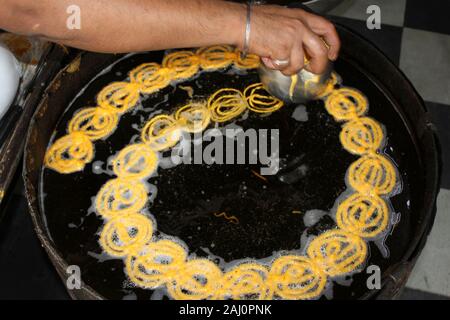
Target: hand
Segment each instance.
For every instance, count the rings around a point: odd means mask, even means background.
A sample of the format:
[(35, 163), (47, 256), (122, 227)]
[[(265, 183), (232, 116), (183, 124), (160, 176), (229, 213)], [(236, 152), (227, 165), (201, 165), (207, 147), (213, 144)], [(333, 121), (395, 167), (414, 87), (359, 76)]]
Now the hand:
[[(267, 67), (279, 70), (286, 75), (291, 75), (296, 73), (304, 67), (308, 70), (316, 74), (320, 74), (325, 70), (328, 60), (336, 60), (338, 56), (340, 47), (340, 41), (335, 28), (333, 24), (324, 18), (307, 12), (300, 9), (292, 9), (276, 6), (263, 6), (252, 6), (251, 27), (251, 31), (249, 45), (249, 51), (260, 56)], [(305, 55), (310, 62), (305, 66)]]

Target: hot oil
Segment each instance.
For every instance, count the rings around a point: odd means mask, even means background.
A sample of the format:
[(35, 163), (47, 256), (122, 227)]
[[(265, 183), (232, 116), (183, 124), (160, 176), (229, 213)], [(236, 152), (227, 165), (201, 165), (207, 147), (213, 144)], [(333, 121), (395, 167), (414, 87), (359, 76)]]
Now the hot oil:
[[(247, 129), (279, 129), (281, 170), (274, 176), (259, 177), (261, 164), (225, 165), (189, 164), (167, 165), (146, 182), (156, 196), (145, 210), (156, 222), (159, 236), (173, 236), (182, 240), (189, 248), (192, 255), (210, 257), (223, 266), (229, 266), (246, 259), (262, 259), (269, 264), (276, 253), (282, 251), (301, 253), (314, 236), (335, 226), (332, 214), (336, 199), (346, 190), (345, 177), (348, 166), (357, 158), (342, 149), (339, 140), (340, 125), (326, 112), (320, 100), (302, 106), (288, 105), (269, 116), (262, 117), (251, 112), (225, 125)], [(133, 110), (122, 116), (118, 128), (109, 138), (95, 143), (95, 159), (81, 172), (65, 176), (44, 168), (42, 176), (42, 207), (48, 222), (49, 231), (56, 245), (69, 264), (78, 264), (82, 270), (83, 280), (104, 296), (110, 298), (149, 298), (153, 292), (133, 287), (127, 280), (122, 260), (105, 256), (98, 244), (98, 236), (104, 221), (94, 213), (93, 199), (102, 185), (113, 177), (110, 164), (115, 154), (127, 145), (138, 140), (140, 131), (146, 122), (156, 114), (172, 112), (186, 103), (192, 94), (194, 99), (203, 100), (220, 88), (230, 87), (242, 90), (248, 85), (259, 81), (255, 72), (238, 72), (231, 68), (223, 72), (204, 72), (180, 85), (192, 88), (192, 92), (175, 85), (166, 87), (159, 92), (143, 98)], [(141, 63), (151, 61), (145, 54), (128, 56), (94, 80), (83, 90), (60, 120), (55, 134), (56, 138), (64, 134), (68, 123), (74, 112), (82, 107), (95, 105), (95, 94), (111, 81), (123, 81), (128, 71)], [(408, 150), (391, 131), (388, 112), (384, 113), (378, 110), (387, 103), (368, 80), (360, 82), (360, 74), (353, 74), (338, 63), (337, 67), (344, 80), (344, 85), (355, 86), (376, 102), (368, 114), (383, 123), (387, 119), (387, 154), (397, 163)], [(359, 274), (329, 286), (327, 297), (349, 298), (362, 295), (365, 291), (365, 274)], [(384, 267), (397, 258), (395, 248), (387, 260), (376, 247), (372, 245), (370, 262)], [(404, 188), (392, 201), (393, 210), (405, 212), (408, 187), (407, 180), (402, 176)], [(229, 222), (221, 213), (238, 218), (238, 223)], [(323, 212), (310, 219), (311, 212)], [(397, 229), (408, 220), (402, 218)], [(389, 237), (386, 245), (391, 247)], [(158, 293), (154, 298), (163, 296)]]

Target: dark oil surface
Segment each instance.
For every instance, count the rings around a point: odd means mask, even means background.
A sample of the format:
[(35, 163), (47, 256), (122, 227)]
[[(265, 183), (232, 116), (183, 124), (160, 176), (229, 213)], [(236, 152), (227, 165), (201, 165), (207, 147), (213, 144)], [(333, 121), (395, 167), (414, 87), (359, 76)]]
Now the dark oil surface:
[[(235, 124), (245, 129), (280, 129), (280, 156), (283, 166), (279, 174), (261, 179), (252, 172), (259, 172), (261, 165), (179, 165), (169, 169), (158, 169), (158, 176), (147, 181), (158, 187), (155, 202), (148, 204), (148, 210), (156, 219), (158, 232), (177, 237), (186, 243), (193, 254), (206, 257), (210, 253), (228, 262), (236, 259), (269, 257), (276, 251), (299, 249), (301, 233), (317, 234), (336, 225), (328, 215), (312, 227), (306, 228), (303, 222), (304, 212), (313, 209), (329, 211), (340, 194), (346, 190), (345, 173), (350, 164), (357, 158), (342, 149), (339, 140), (340, 125), (326, 111), (322, 101), (307, 103), (308, 122), (300, 122), (291, 117), (296, 106), (287, 105), (266, 118), (251, 112), (246, 120), (238, 120)], [(141, 101), (143, 105), (123, 115), (115, 132), (108, 139), (95, 142), (95, 159), (81, 172), (65, 175), (43, 168), (41, 193), (43, 210), (50, 236), (68, 264), (75, 264), (81, 267), (83, 281), (107, 298), (121, 299), (126, 296), (148, 299), (152, 292), (130, 286), (127, 282), (123, 260), (106, 258), (98, 244), (99, 233), (104, 221), (92, 211), (92, 201), (103, 184), (114, 177), (106, 173), (94, 174), (92, 166), (101, 161), (104, 169), (109, 157), (134, 141), (145, 123), (158, 110), (169, 114), (189, 101), (188, 93), (179, 86), (193, 86), (195, 99), (205, 99), (220, 88), (229, 87), (242, 90), (251, 83), (260, 82), (255, 71), (238, 75), (229, 69), (221, 72), (203, 72), (194, 78), (174, 86), (169, 86)], [(390, 252), (389, 258), (383, 258), (378, 248), (371, 243), (369, 264), (378, 264), (383, 272), (401, 258), (411, 236), (410, 209), (415, 204), (410, 194), (408, 175), (413, 174), (414, 162), (414, 149), (406, 130), (386, 96), (366, 77), (347, 62), (337, 62), (336, 71), (342, 76), (344, 85), (357, 88), (367, 96), (370, 102), (369, 115), (385, 125), (387, 132), (386, 154), (398, 166), (402, 182), (402, 192), (390, 199), (394, 210), (401, 213), (401, 219), (385, 242)], [(152, 61), (146, 54), (139, 54), (127, 58), (117, 63), (112, 69), (91, 82), (63, 115), (56, 129), (55, 139), (65, 134), (68, 122), (76, 111), (85, 106), (95, 106), (95, 96), (107, 83), (125, 80), (129, 70), (142, 63)], [(352, 276), (351, 285), (333, 284), (334, 298), (357, 298), (364, 294), (367, 274), (363, 273)], [(235, 224), (213, 214), (223, 212), (240, 220)], [(301, 166), (305, 169), (292, 178), (292, 173)], [(288, 183), (281, 181), (280, 176), (288, 177)]]

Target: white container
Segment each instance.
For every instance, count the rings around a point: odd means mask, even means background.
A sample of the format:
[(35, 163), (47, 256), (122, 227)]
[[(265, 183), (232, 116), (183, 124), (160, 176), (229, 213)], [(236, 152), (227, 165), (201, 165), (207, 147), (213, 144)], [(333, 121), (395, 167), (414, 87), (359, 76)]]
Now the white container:
[(13, 54), (4, 46), (0, 43), (0, 120), (6, 112), (13, 102), (17, 92), (19, 85), (21, 74), (21, 69), (19, 64)]

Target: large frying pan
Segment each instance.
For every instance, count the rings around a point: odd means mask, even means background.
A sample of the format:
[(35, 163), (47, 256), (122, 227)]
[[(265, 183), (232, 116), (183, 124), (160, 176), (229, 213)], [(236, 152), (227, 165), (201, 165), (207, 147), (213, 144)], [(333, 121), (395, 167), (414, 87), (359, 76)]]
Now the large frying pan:
[[(390, 155), (399, 167), (402, 176), (404, 193), (391, 199), (395, 210), (402, 212), (402, 217), (393, 234), (388, 237), (387, 244), (390, 250), (390, 258), (382, 260), (382, 290), (368, 290), (356, 283), (363, 280), (355, 279), (355, 298), (394, 298), (404, 285), (411, 270), (423, 247), (433, 222), (436, 210), (436, 200), (439, 183), (440, 165), (437, 138), (433, 131), (433, 127), (423, 102), (409, 81), (383, 54), (367, 41), (339, 24), (337, 28), (343, 43), (341, 56), (336, 65), (337, 70), (343, 77), (346, 85), (355, 86), (361, 90), (369, 97), (371, 105), (371, 115), (385, 125), (389, 134), (388, 143), (396, 146), (397, 150)], [(53, 237), (59, 231), (53, 230), (40, 203), (40, 186), (43, 157), (52, 135), (66, 108), (86, 85), (102, 70), (123, 56), (88, 53), (84, 52), (77, 57), (72, 64), (60, 72), (48, 87), (35, 113), (27, 135), (23, 174), (30, 211), (37, 234), (55, 267), (63, 280), (67, 280), (67, 267), (80, 261), (79, 253), (71, 252), (59, 236)], [(83, 275), (84, 284), (80, 290), (68, 290), (72, 297), (80, 299), (98, 299), (118, 297), (96, 281), (96, 274)], [(162, 52), (152, 52), (147, 55), (148, 61), (161, 59)], [(75, 201), (79, 195), (74, 195), (68, 202)], [(145, 293), (140, 292), (137, 297), (146, 297)], [(346, 291), (342, 297), (350, 297)], [(99, 278), (101, 271), (97, 270)]]

